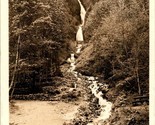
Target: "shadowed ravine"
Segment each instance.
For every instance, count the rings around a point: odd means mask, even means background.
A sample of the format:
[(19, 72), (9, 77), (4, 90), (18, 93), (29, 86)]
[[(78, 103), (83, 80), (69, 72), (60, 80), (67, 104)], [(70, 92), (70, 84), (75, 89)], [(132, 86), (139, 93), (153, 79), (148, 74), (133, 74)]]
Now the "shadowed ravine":
[[(38, 101), (13, 101), (15, 102), (12, 107), (11, 109), (10, 122), (12, 125), (35, 125), (33, 124), (40, 125), (61, 125), (65, 122), (67, 122), (75, 118), (75, 114), (78, 113), (78, 109), (83, 102), (78, 101), (76, 105), (74, 104), (67, 103), (61, 102), (54, 102), (56, 101), (51, 102), (45, 101), (46, 102)], [(75, 71), (76, 67), (76, 61), (75, 56), (74, 58), (75, 53), (71, 53), (71, 57), (67, 59), (67, 62), (71, 63), (70, 64), (70, 68), (69, 66), (68, 72), (72, 73), (76, 78), (77, 82), (81, 80), (86, 82), (90, 84), (87, 87), (91, 90), (91, 94), (95, 96), (94, 97), (98, 99), (98, 106), (99, 104), (101, 110), (100, 115), (96, 118), (94, 118), (92, 122), (87, 124), (88, 125), (94, 125), (99, 124), (109, 118), (111, 114), (112, 103), (103, 98), (103, 94), (99, 89), (100, 86), (105, 87), (106, 90), (109, 86), (98, 82), (98, 78), (97, 77), (89, 76), (85, 76)], [(76, 55), (82, 53), (81, 48), (82, 50), (82, 42), (84, 42), (83, 32), (83, 28), (85, 23), (85, 19), (86, 11), (82, 4), (80, 0), (78, 0), (80, 7), (80, 11), (81, 23), (78, 27), (78, 29), (76, 35), (76, 39), (77, 45), (75, 48)], [(74, 89), (78, 89), (78, 83), (74, 84)]]
[[(93, 95), (97, 98), (98, 98), (99, 102), (98, 100), (101, 109), (100, 116), (97, 117), (99, 118), (94, 119), (94, 124), (98, 123), (97, 124), (101, 121), (103, 122), (104, 121), (110, 117), (111, 113), (112, 103), (107, 101), (107, 100), (102, 98), (103, 93), (97, 89), (99, 89), (99, 84), (100, 84), (102, 83), (98, 83), (97, 79), (99, 79), (92, 76), (84, 76), (82, 77), (86, 77), (88, 81), (90, 84), (89, 88), (91, 89)], [(77, 42), (81, 42), (79, 45), (78, 43), (76, 49), (77, 47), (76, 53), (80, 53), (81, 51), (82, 46), (82, 42), (84, 42), (82, 28), (84, 25), (85, 20), (85, 16), (86, 12), (83, 6), (80, 1), (81, 0), (78, 0), (79, 3), (81, 8), (81, 12), (80, 14), (81, 18), (81, 22), (82, 22), (78, 29), (76, 36), (76, 40)], [(82, 79), (80, 78), (79, 78), (78, 74), (79, 74), (78, 72), (74, 71), (76, 67), (75, 61), (76, 63), (76, 61), (74, 57), (74, 55), (72, 52), (70, 59), (69, 58), (70, 62), (70, 70), (68, 71), (71, 71), (77, 79)], [(109, 86), (105, 84), (104, 86), (107, 87)], [(93, 124), (93, 123), (88, 123), (89, 125)]]
[(149, 89), (150, 85), (149, 74), (149, 24), (149, 0), (87, 0), (9, 0), (9, 81), (9, 91), (10, 125), (149, 125), (149, 110), (150, 96)]

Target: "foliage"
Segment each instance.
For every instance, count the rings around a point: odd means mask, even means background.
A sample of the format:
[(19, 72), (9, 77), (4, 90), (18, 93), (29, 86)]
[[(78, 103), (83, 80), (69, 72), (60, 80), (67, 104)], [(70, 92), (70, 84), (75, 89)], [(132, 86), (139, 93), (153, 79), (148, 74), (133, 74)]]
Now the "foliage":
[[(10, 32), (9, 33), (10, 38), (9, 40), (10, 50), (9, 48), (10, 64), (10, 81), (13, 76), (12, 72), (15, 65), (15, 58), (17, 51), (17, 40), (20, 35), (19, 59), (18, 62), (19, 62), (16, 74), (16, 82), (21, 83), (21, 82), (26, 83), (39, 83), (48, 79), (52, 76), (61, 75), (59, 67), (59, 54), (62, 50), (63, 47), (69, 39), (73, 39), (75, 27), (69, 22), (72, 18), (68, 11), (66, 4), (61, 0), (44, 1), (42, 0), (9, 0), (9, 24), (10, 22), (9, 28)], [(35, 74), (35, 79), (34, 77)]]
[[(106, 80), (109, 80), (115, 85), (126, 78), (134, 77), (135, 79), (130, 83), (130, 87), (129, 92), (132, 88), (134, 91), (138, 88), (139, 94), (148, 91), (149, 67), (149, 16), (148, 11), (149, 13), (148, 1), (130, 0), (132, 1), (124, 0), (119, 0), (115, 1), (109, 0), (103, 0), (105, 1), (100, 0), (99, 2), (95, 4), (87, 19), (85, 29), (85, 36), (89, 43), (87, 44), (93, 44), (94, 48), (91, 53), (91, 60), (89, 56), (87, 59), (89, 61), (88, 65), (92, 65), (94, 74), (102, 74)], [(121, 77), (114, 78), (119, 75)], [(92, 68), (88, 68), (89, 71)], [(146, 88), (142, 90), (141, 88)]]

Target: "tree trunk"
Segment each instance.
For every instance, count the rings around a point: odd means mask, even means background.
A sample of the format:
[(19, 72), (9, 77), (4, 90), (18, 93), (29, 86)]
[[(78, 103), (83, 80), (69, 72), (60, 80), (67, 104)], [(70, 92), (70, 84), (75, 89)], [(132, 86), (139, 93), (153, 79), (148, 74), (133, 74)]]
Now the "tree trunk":
[(17, 49), (16, 56), (14, 69), (12, 78), (11, 83), (9, 88), (9, 92), (10, 92), (12, 88), (12, 90), (10, 97), (11, 99), (14, 91), (15, 85), (14, 79), (15, 80), (16, 73), (18, 68), (19, 57), (19, 53), (20, 39), (20, 34), (18, 37), (17, 45)]
[(141, 90), (139, 76), (139, 61), (138, 57), (139, 53), (139, 46), (138, 42), (135, 43), (137, 44), (136, 51), (136, 69), (135, 67), (136, 71), (136, 75), (137, 81), (138, 90), (138, 94), (141, 95)]
[(138, 72), (139, 68), (139, 62), (137, 57), (136, 64), (136, 75), (138, 87), (138, 92), (140, 96), (141, 94), (141, 90), (139, 77), (139, 70)]

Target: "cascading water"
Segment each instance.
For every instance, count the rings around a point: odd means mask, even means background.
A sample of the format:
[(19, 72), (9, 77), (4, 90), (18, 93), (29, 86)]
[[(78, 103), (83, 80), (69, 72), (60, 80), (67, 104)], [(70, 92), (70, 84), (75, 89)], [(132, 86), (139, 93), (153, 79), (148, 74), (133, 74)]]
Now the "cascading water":
[(76, 41), (82, 41), (80, 42), (84, 41), (83, 36), (82, 26), (80, 25), (78, 28), (78, 30), (76, 36)]
[(76, 48), (77, 48), (76, 54), (77, 52), (77, 54), (81, 52), (82, 46), (82, 44), (78, 44)]
[[(107, 101), (105, 98), (104, 100), (102, 96), (103, 94), (101, 91), (97, 92), (99, 88), (99, 82), (97, 85), (97, 81), (93, 80), (91, 85), (89, 87), (91, 90), (93, 95), (94, 94), (95, 97), (99, 99), (99, 104), (101, 108), (101, 112), (99, 117), (96, 119), (94, 119), (94, 122), (97, 123), (100, 121), (104, 121), (110, 117), (111, 113), (112, 103)], [(106, 88), (104, 89), (107, 89), (107, 85), (106, 84), (102, 85)]]
[[(94, 119), (93, 123), (88, 123), (87, 125), (99, 124), (100, 121), (104, 121), (110, 117), (111, 113), (112, 103), (107, 101), (107, 100), (102, 98), (103, 93), (100, 91), (99, 90), (99, 85), (101, 85), (105, 87), (105, 89), (107, 89), (107, 85), (105, 83), (104, 85), (100, 83), (98, 83), (97, 78), (96, 78), (92, 76), (83, 76), (87, 78), (88, 83), (90, 83), (89, 89), (90, 88), (91, 90), (93, 95), (97, 98), (98, 98), (99, 102), (98, 100), (101, 109), (100, 116), (98, 118)], [(82, 43), (80, 42), (84, 41), (82, 27), (83, 27), (85, 22), (85, 18), (86, 12), (80, 0), (78, 0), (80, 7), (81, 24), (79, 25), (78, 30), (76, 36), (76, 41), (80, 43), (77, 44), (76, 50), (77, 48), (76, 53), (80, 53), (82, 48)], [(77, 79), (77, 81), (79, 81), (82, 79), (77, 75), (81, 73), (77, 73), (79, 72), (74, 71), (76, 67), (75, 62), (75, 58), (73, 53), (72, 52), (70, 59), (69, 57), (68, 62), (70, 62), (70, 69), (69, 71), (74, 74), (74, 75)], [(76, 89), (76, 85), (75, 83), (75, 87)]]
[[(84, 41), (82, 28), (83, 26), (84, 25), (86, 12), (80, 0), (78, 0), (80, 7), (80, 15), (82, 23), (79, 25), (78, 30), (76, 36), (76, 41), (79, 42), (79, 44), (78, 42), (76, 49), (77, 47), (76, 53), (79, 54), (80, 53), (82, 48), (82, 44), (80, 42)], [(75, 59), (74, 54), (71, 54), (71, 56), (68, 60), (69, 63), (70, 61), (70, 70), (69, 71), (73, 72), (76, 66), (75, 65)]]
[(78, 1), (80, 5), (80, 12), (81, 22), (82, 20), (81, 26), (83, 26), (85, 22), (85, 19), (86, 11), (82, 4), (80, 0), (78, 0)]

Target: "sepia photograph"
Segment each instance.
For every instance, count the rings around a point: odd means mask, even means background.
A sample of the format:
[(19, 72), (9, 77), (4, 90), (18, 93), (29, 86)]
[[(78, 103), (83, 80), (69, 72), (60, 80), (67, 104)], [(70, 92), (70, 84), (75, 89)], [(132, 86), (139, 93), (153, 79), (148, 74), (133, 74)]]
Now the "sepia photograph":
[[(155, 106), (155, 103), (150, 101), (152, 91), (149, 90), (154, 87), (150, 83), (154, 78), (149, 71), (155, 70), (149, 66), (155, 65), (154, 60), (150, 59), (151, 52), (153, 47), (150, 41), (151, 37), (150, 22), (150, 0), (8, 0), (8, 23), (8, 32), (2, 33), (2, 36), (8, 35), (8, 47), (8, 51), (4, 57), (8, 56), (6, 64), (9, 69), (5, 69), (7, 76), (3, 77), (3, 68), (1, 65), (1, 78), (8, 78), (7, 80), (1, 82), (1, 91), (3, 88), (7, 89), (4, 92), (7, 96), (3, 99), (1, 95), (1, 102), (5, 100), (9, 102), (1, 105), (1, 125), (155, 125), (150, 122), (150, 115), (155, 115), (150, 113), (150, 104)], [(2, 117), (4, 111), (8, 116), (6, 119)], [(0, 49), (2, 54), (4, 53), (4, 49)], [(4, 88), (2, 84), (8, 84)]]

